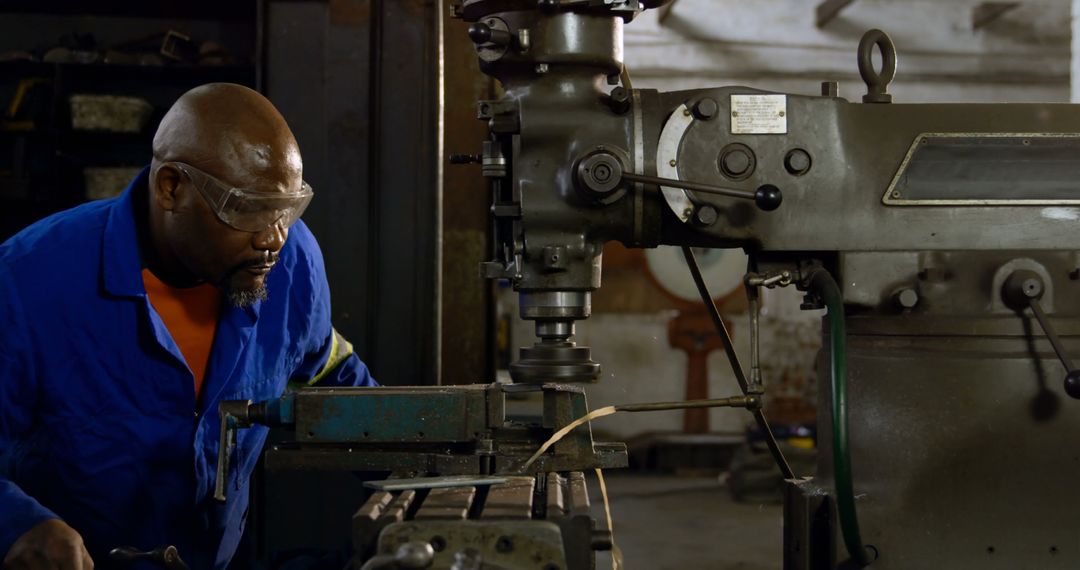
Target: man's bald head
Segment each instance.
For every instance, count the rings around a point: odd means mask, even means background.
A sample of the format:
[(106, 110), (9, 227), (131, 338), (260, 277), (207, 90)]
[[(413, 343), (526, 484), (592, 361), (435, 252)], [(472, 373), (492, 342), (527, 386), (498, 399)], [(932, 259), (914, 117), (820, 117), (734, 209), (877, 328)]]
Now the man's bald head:
[(241, 85), (219, 83), (200, 86), (181, 96), (163, 118), (153, 141), (153, 160), (149, 185), (149, 232), (152, 242), (147, 261), (157, 276), (177, 287), (205, 281), (222, 286), (236, 305), (251, 304), (266, 295), (265, 278), (285, 243), (289, 227), (276, 222), (257, 232), (231, 227), (218, 211), (221, 188), (211, 189), (205, 178), (192, 178), (192, 168), (200, 176), (208, 175), (242, 191), (242, 195), (267, 194), (266, 208), (278, 203), (272, 195), (293, 196), (303, 188), (302, 162), (296, 141), (282, 116), (265, 97)]
[[(162, 119), (153, 141), (153, 156), (157, 162), (177, 161), (191, 164), (235, 185), (248, 188), (287, 192), (298, 190), (302, 173), (302, 161), (296, 141), (285, 120), (269, 101), (259, 93), (244, 86), (226, 83), (213, 83), (194, 88), (181, 96)], [(277, 185), (276, 181), (288, 181), (292, 187), (274, 188), (266, 185)]]

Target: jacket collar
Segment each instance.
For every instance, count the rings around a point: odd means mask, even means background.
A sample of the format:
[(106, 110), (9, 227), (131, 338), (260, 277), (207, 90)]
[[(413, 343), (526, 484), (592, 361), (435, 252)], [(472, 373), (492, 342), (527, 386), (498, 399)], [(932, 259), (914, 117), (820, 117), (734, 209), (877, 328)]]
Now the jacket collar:
[(107, 293), (120, 297), (135, 297), (145, 295), (145, 289), (140, 271), (142, 266), (139, 251), (139, 240), (134, 216), (142, 214), (135, 211), (135, 193), (148, 191), (149, 165), (137, 175), (120, 196), (113, 201), (104, 229), (102, 257), (102, 275), (104, 288)]
[[(141, 297), (146, 295), (145, 286), (142, 279), (142, 263), (139, 248), (139, 239), (135, 216), (147, 214), (136, 211), (136, 195), (149, 192), (148, 184), (150, 167), (146, 166), (132, 181), (121, 195), (113, 201), (105, 227), (103, 239), (102, 272), (104, 289), (107, 293), (119, 297)], [(261, 301), (254, 305), (240, 309), (227, 306), (223, 308), (223, 318), (239, 312), (247, 316), (249, 326), (254, 323), (258, 318)]]

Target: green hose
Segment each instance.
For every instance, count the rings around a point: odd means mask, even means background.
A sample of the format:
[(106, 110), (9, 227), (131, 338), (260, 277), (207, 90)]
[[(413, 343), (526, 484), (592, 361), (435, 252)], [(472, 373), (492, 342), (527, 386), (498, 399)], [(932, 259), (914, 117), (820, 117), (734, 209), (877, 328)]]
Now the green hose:
[(830, 358), (832, 405), (832, 434), (834, 479), (838, 516), (845, 545), (853, 561), (861, 567), (869, 565), (877, 556), (876, 548), (864, 546), (859, 527), (855, 502), (848, 436), (846, 353), (846, 333), (842, 294), (836, 282), (827, 270), (819, 268), (810, 273), (809, 286), (825, 303), (827, 310)]

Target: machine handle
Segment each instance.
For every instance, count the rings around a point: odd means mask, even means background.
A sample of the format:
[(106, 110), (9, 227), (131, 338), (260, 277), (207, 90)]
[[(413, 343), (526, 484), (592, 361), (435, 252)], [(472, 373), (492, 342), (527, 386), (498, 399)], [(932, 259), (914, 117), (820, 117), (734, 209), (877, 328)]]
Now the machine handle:
[(575, 182), (579, 191), (587, 197), (600, 201), (604, 201), (614, 194), (622, 184), (634, 182), (653, 185), (674, 187), (692, 191), (750, 200), (754, 201), (758, 208), (765, 211), (775, 210), (781, 205), (783, 197), (779, 188), (771, 184), (761, 185), (754, 191), (645, 175), (627, 172), (617, 157), (602, 147), (598, 147), (593, 152), (579, 160), (575, 166), (576, 178)]
[(514, 40), (513, 35), (507, 30), (495, 28), (483, 23), (473, 23), (468, 30), (468, 36), (475, 44), (479, 45), (492, 44), (496, 46), (505, 47), (511, 46)]
[(230, 466), (230, 459), (235, 449), (236, 431), (236, 418), (223, 409), (219, 408), (220, 429), (217, 467), (215, 476), (214, 499), (224, 503), (227, 499), (227, 483)]
[(176, 547), (170, 545), (157, 548), (151, 551), (140, 551), (132, 547), (121, 547), (115, 548), (109, 552), (109, 558), (114, 561), (125, 563), (141, 560), (150, 560), (160, 565), (167, 570), (189, 570), (189, 568), (181, 558)]
[(220, 426), (217, 467), (215, 476), (214, 499), (220, 502), (225, 502), (227, 498), (227, 483), (231, 459), (236, 447), (236, 433), (238, 428), (251, 426), (252, 416), (252, 400), (231, 400), (220, 402), (218, 408)]
[(701, 183), (656, 177), (632, 173), (623, 172), (621, 178), (625, 181), (675, 187), (687, 190), (709, 194), (721, 195), (730, 197), (753, 200), (759, 209), (766, 211), (776, 210), (782, 203), (782, 193), (776, 185), (766, 184), (759, 187), (753, 192), (747, 190), (724, 187)]
[(1066, 352), (1056, 332), (1052, 327), (1039, 302), (1045, 290), (1045, 286), (1041, 277), (1035, 272), (1028, 270), (1015, 270), (1006, 280), (1003, 287), (1002, 295), (1006, 304), (1017, 310), (1029, 307), (1039, 323), (1056, 354), (1067, 372), (1064, 382), (1065, 392), (1074, 399), (1080, 399), (1080, 370), (1076, 369), (1071, 359)]
[(784, 194), (776, 187), (772, 185), (761, 185), (754, 191), (702, 184), (698, 182), (694, 182), (624, 172), (621, 176), (623, 180), (661, 186), (669, 186), (706, 194), (726, 195), (730, 198), (740, 198), (744, 200), (753, 200), (757, 207), (767, 212), (771, 212), (779, 207), (784, 200)]

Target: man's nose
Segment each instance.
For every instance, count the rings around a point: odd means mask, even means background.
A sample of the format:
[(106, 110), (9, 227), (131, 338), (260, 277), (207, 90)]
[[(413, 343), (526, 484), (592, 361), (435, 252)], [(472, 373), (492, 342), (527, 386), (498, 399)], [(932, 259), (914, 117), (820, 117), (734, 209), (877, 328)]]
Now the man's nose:
[(256, 249), (277, 253), (282, 249), (287, 238), (288, 230), (281, 222), (276, 222), (265, 229), (255, 234), (253, 244)]

